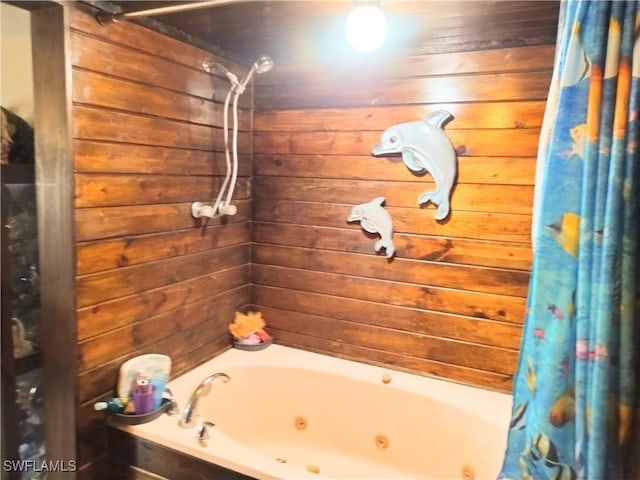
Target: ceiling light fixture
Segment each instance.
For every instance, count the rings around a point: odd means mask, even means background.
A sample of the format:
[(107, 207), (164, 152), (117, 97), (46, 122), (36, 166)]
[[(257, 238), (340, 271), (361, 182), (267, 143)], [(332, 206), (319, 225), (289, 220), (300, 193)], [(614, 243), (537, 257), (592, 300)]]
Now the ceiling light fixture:
[(358, 5), (352, 10), (347, 18), (345, 26), (347, 40), (352, 47), (357, 50), (363, 52), (370, 52), (375, 50), (381, 46), (386, 38), (387, 28), (386, 18), (379, 7), (374, 5)]

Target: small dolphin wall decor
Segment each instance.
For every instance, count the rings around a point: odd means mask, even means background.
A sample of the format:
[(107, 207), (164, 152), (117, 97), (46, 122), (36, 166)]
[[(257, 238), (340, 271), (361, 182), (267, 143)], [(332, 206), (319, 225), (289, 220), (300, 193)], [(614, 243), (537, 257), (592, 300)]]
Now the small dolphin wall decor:
[(376, 156), (397, 153), (401, 153), (403, 161), (410, 170), (418, 175), (427, 171), (431, 174), (437, 185), (437, 189), (424, 192), (418, 199), (419, 205), (430, 201), (438, 206), (435, 218), (440, 221), (450, 214), (450, 196), (457, 172), (457, 159), (455, 150), (443, 128), (453, 117), (448, 111), (438, 110), (427, 115), (424, 120), (397, 124), (390, 127), (382, 135), (381, 142), (372, 148), (372, 154)]
[(367, 203), (358, 205), (352, 208), (347, 220), (349, 222), (359, 221), (363, 230), (370, 233), (377, 233), (382, 237), (374, 244), (374, 250), (378, 253), (384, 246), (386, 253), (386, 257), (390, 258), (394, 255), (395, 247), (392, 240), (393, 230), (393, 224), (390, 214), (386, 211), (382, 205), (386, 201), (385, 197), (378, 197)]

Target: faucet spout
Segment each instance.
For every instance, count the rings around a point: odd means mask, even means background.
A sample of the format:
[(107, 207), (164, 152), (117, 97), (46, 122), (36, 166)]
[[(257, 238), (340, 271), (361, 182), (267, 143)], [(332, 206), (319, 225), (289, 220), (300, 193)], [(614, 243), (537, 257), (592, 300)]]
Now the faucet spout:
[(204, 379), (192, 394), (188, 402), (183, 410), (182, 418), (180, 419), (179, 424), (182, 428), (191, 428), (195, 426), (197, 422), (197, 407), (200, 398), (208, 395), (211, 389), (211, 384), (216, 378), (221, 377), (225, 383), (231, 379), (226, 373), (218, 372)]

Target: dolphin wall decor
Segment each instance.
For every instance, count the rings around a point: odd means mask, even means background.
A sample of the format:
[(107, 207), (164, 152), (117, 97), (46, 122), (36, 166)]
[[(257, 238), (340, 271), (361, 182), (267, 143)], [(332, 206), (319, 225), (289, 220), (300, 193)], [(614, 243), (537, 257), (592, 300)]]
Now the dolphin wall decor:
[(454, 117), (448, 111), (438, 110), (427, 115), (424, 120), (397, 124), (390, 127), (382, 135), (381, 142), (372, 148), (373, 156), (401, 153), (403, 161), (412, 172), (419, 174), (428, 171), (435, 180), (437, 188), (423, 193), (418, 199), (419, 205), (430, 201), (438, 206), (435, 218), (440, 221), (450, 214), (450, 196), (457, 172), (457, 159), (455, 149), (442, 127)]
[(382, 205), (385, 201), (385, 197), (378, 197), (367, 203), (358, 205), (353, 207), (347, 219), (348, 222), (360, 221), (362, 229), (370, 233), (377, 233), (382, 237), (374, 244), (374, 250), (378, 253), (384, 246), (386, 254), (386, 258), (390, 258), (394, 255), (395, 247), (392, 240), (393, 230), (392, 220), (390, 214), (386, 211)]

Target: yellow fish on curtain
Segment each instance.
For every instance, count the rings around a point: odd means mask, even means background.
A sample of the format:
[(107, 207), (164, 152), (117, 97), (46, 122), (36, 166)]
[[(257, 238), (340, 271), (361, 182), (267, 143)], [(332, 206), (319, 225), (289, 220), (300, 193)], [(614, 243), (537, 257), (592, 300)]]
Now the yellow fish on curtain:
[(640, 300), (638, 274), (640, 263), (638, 252), (640, 133), (640, 42), (636, 41), (640, 27), (640, 1), (562, 1), (554, 74), (545, 119), (538, 161), (542, 174), (538, 176), (534, 234), (534, 257), (518, 372), (514, 380), (512, 416), (500, 479), (632, 479), (627, 467), (632, 445), (630, 434), (634, 411), (638, 411), (638, 354), (640, 347), (637, 304)]

